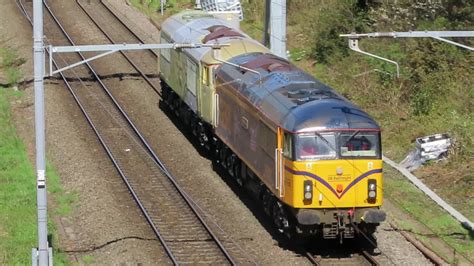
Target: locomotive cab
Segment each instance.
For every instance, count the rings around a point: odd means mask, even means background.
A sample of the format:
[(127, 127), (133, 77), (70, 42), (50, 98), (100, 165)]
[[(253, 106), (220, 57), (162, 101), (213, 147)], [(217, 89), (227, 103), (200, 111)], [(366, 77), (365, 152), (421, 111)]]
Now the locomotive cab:
[(322, 131), (305, 131), (293, 133), (288, 132), (284, 133), (283, 149), (285, 173), (284, 178), (285, 188), (283, 201), (292, 206), (291, 210), (296, 218), (298, 229), (304, 234), (311, 234), (320, 233), (325, 238), (353, 238), (358, 228), (370, 235), (374, 231), (376, 226), (385, 219), (385, 214), (378, 209), (382, 203), (382, 176), (381, 143), (379, 130), (355, 129), (334, 130), (330, 131), (326, 130)]

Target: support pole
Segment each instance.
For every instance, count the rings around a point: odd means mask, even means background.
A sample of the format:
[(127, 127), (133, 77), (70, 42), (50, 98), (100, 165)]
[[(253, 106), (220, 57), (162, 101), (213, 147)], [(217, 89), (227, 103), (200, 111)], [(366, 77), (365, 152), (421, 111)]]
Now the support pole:
[(263, 37), (262, 35), (263, 40), (262, 42), (265, 46), (269, 47), (270, 45), (270, 12), (271, 0), (265, 0), (265, 15), (264, 28)]
[(287, 58), (286, 47), (286, 0), (271, 0), (270, 15), (270, 47), (272, 52), (277, 55), (283, 58)]
[(33, 257), (33, 265), (39, 264), (40, 266), (47, 265), (53, 260), (49, 256), (47, 220), (47, 197), (45, 168), (45, 132), (44, 99), (44, 86), (43, 82), (45, 61), (44, 54), (43, 31), (43, 11), (42, 0), (33, 0), (33, 33), (34, 41), (33, 45), (34, 55), (34, 66), (35, 116), (36, 157), (37, 198), (37, 218), (38, 242), (37, 257)]

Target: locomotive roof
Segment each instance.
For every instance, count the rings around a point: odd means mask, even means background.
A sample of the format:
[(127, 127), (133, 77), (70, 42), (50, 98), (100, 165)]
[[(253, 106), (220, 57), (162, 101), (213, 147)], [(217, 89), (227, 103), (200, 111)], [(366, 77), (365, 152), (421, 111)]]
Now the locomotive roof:
[(379, 129), (377, 123), (365, 112), (329, 87), (287, 61), (272, 54), (253, 53), (236, 57), (229, 61), (258, 72), (259, 75), (251, 71), (247, 71), (228, 65), (222, 65), (216, 74), (226, 82), (241, 79), (241, 83), (231, 83), (232, 88), (237, 90), (262, 111), (271, 120), (291, 132), (305, 132), (336, 129)]
[[(220, 54), (221, 59), (226, 60), (240, 54), (250, 52), (268, 52), (268, 49), (256, 41), (250, 38), (243, 32), (234, 28), (224, 20), (202, 11), (191, 10), (193, 11), (185, 11), (170, 17), (163, 22), (161, 31), (171, 39), (170, 42), (183, 43), (211, 43), (230, 44), (230, 46), (222, 47)], [(201, 48), (185, 49), (183, 50), (197, 61), (202, 61), (207, 64), (221, 64), (212, 57), (212, 49), (207, 47)]]

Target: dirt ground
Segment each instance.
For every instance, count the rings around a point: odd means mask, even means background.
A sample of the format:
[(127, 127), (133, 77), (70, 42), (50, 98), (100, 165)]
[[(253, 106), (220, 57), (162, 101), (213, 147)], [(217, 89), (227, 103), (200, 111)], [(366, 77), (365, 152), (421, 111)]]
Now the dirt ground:
[[(71, 263), (116, 264), (164, 264), (167, 258), (159, 246), (151, 244), (155, 239), (151, 231), (104, 151), (67, 90), (62, 84), (47, 82), (46, 87), (47, 151), (48, 160), (57, 170), (66, 193), (73, 193), (79, 197), (74, 203), (72, 212), (64, 216), (52, 215), (58, 229), (59, 242), (54, 244), (68, 255)], [(235, 185), (213, 170), (211, 161), (202, 156), (173, 121), (159, 107), (159, 98), (143, 81), (126, 78), (105, 80), (114, 95), (182, 186), (223, 230), (246, 250), (258, 264), (277, 265), (308, 264), (306, 260), (282, 241), (260, 209), (247, 194), (237, 189)], [(31, 27), (21, 16), (12, 0), (0, 7), (0, 31), (7, 41), (6, 45), (14, 48), (28, 61), (21, 67), (26, 79), (32, 78), (31, 42)], [(379, 258), (383, 264), (412, 265), (430, 265), (428, 261), (396, 232), (386, 224), (379, 229), (378, 238), (382, 254)], [(55, 10), (61, 10), (59, 19), (64, 21), (64, 27), (83, 43), (106, 43), (104, 38), (79, 9), (74, 1), (56, 1), (50, 3)], [(24, 88), (25, 96), (13, 105), (15, 122), (19, 134), (26, 144), (32, 162), (34, 162), (33, 115), (33, 91), (31, 84)], [(118, 55), (93, 63), (104, 75), (112, 73), (130, 73), (131, 69)], [(127, 17), (149, 31), (156, 31), (155, 27), (121, 0), (109, 2), (125, 13)], [(54, 199), (50, 198), (50, 206), (54, 206)], [(54, 215), (54, 208), (49, 213)], [(151, 38), (157, 34), (150, 34)]]

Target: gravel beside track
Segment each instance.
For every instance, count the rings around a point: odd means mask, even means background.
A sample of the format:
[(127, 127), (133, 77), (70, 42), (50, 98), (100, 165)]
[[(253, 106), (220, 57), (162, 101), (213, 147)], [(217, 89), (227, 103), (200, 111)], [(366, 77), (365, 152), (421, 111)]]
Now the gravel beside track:
[[(189, 204), (189, 200), (181, 195), (178, 187), (169, 180), (173, 178), (159, 165), (146, 148), (142, 138), (116, 103), (92, 68), (88, 65), (89, 70), (99, 82), (87, 87), (79, 86), (72, 87), (68, 84), (69, 88), (119, 171), (160, 239), (166, 251), (175, 264), (188, 263), (235, 263), (215, 237), (207, 228), (205, 224), (194, 212)], [(62, 38), (62, 43), (67, 43), (66, 35), (62, 36), (59, 30), (53, 33), (46, 31), (46, 35), (54, 35), (53, 43)], [(60, 68), (69, 63), (77, 61), (84, 58), (77, 58), (77, 54), (68, 54), (67, 58), (62, 58), (65, 64), (56, 67)], [(47, 7), (46, 20), (52, 24), (57, 23), (57, 30), (62, 27)], [(48, 27), (49, 31), (54, 27)]]

